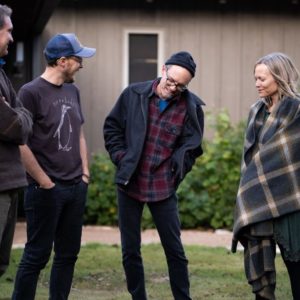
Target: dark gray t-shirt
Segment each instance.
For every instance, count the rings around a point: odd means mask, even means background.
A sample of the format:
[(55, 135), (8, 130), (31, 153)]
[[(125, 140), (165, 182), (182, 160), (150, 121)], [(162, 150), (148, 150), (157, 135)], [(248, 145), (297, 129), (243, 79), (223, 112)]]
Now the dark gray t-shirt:
[[(74, 84), (64, 84), (60, 86), (54, 85), (40, 77), (38, 77), (21, 88), (19, 92), (19, 97), (25, 107), (32, 113), (34, 125), (33, 126), (33, 133), (27, 143), (40, 165), (49, 177), (61, 180), (73, 180), (81, 177), (82, 171), (82, 163), (80, 153), (79, 139), (80, 135), (80, 128), (84, 121), (81, 109), (79, 91)], [(34, 181), (29, 176), (29, 181)]]

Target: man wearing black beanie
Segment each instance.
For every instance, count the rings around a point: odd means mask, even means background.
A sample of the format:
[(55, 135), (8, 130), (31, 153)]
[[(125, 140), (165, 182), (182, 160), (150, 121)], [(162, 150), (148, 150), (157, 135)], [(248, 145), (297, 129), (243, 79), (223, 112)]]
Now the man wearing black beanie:
[(196, 65), (190, 53), (182, 51), (172, 55), (165, 63), (162, 68), (162, 77), (151, 81), (131, 84), (123, 91), (114, 107), (105, 120), (104, 129), (105, 146), (113, 162), (117, 167), (115, 179), (118, 193), (118, 207), (119, 227), (121, 235), (123, 266), (125, 271), (128, 290), (134, 300), (146, 300), (147, 296), (145, 287), (143, 263), (140, 250), (141, 246), (141, 221), (144, 205), (148, 205), (161, 240), (167, 260), (171, 288), (175, 300), (190, 300), (188, 268), (188, 263), (180, 237), (180, 223), (178, 212), (176, 191), (179, 184), (191, 169), (197, 157), (202, 154), (201, 144), (203, 136), (204, 119), (202, 107), (204, 103), (194, 94), (188, 90), (188, 85), (195, 75)]
[(188, 52), (183, 51), (173, 54), (165, 63), (165, 65), (177, 65), (182, 67), (186, 69), (191, 73), (192, 77), (195, 77), (196, 65), (192, 57)]

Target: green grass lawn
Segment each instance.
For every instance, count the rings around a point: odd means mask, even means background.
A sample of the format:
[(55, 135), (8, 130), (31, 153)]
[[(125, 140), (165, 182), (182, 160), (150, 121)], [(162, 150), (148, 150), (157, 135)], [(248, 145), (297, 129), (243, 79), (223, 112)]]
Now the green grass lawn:
[[(242, 253), (233, 254), (224, 248), (212, 248), (196, 246), (185, 246), (187, 256), (189, 260), (189, 265), (192, 300), (211, 300), (228, 299), (249, 300), (254, 298), (244, 276)], [(127, 292), (125, 279), (121, 262), (121, 250), (119, 246), (113, 246), (94, 244), (82, 247), (76, 267), (70, 300), (131, 300)], [(169, 286), (166, 263), (163, 251), (159, 244), (142, 246), (146, 278), (146, 283), (149, 300), (173, 300)], [(17, 266), (23, 249), (13, 250), (10, 268), (0, 279), (0, 300), (10, 299)], [(276, 261), (277, 271), (277, 299), (292, 299), (286, 270), (279, 254)], [(48, 291), (49, 269), (49, 264), (41, 274), (37, 291), (36, 300), (47, 300)]]

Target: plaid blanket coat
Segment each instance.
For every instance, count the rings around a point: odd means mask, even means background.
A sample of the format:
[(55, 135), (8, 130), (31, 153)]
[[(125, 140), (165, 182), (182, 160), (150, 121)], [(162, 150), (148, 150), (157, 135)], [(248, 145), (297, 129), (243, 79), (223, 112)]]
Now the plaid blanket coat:
[(272, 227), (272, 219), (300, 210), (300, 99), (285, 98), (276, 105), (265, 122), (265, 103), (261, 100), (257, 101), (251, 108), (245, 137), (244, 150), (241, 171), (241, 176), (236, 203), (233, 234), (232, 252), (236, 251), (237, 241), (241, 242), (245, 249), (245, 270), (248, 281), (252, 286), (254, 292), (269, 299), (275, 299), (274, 293), (275, 285), (275, 267), (274, 263), (275, 251)]

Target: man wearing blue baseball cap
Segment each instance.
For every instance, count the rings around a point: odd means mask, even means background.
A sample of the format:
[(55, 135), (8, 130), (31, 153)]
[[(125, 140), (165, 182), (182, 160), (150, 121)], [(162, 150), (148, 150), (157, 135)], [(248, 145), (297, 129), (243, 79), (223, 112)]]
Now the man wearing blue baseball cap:
[(94, 56), (96, 49), (84, 47), (73, 33), (56, 34), (50, 39), (45, 48), (44, 53), (47, 63), (46, 69), (41, 76), (26, 84), (19, 90), (19, 97), (25, 107), (32, 113), (33, 121), (33, 133), (27, 144), (21, 147), (22, 160), (26, 169), (29, 185), (25, 192), (24, 207), (27, 224), (27, 241), (16, 277), (12, 299), (30, 300), (35, 298), (36, 288), (40, 271), (44, 268), (50, 257), (54, 245), (54, 257), (51, 271), (49, 299), (67, 299), (70, 291), (75, 264), (80, 248), (83, 216), (89, 179), (89, 174), (86, 143), (82, 127), (84, 120), (81, 109), (79, 89), (73, 84), (75, 73), (82, 68), (82, 59)]

